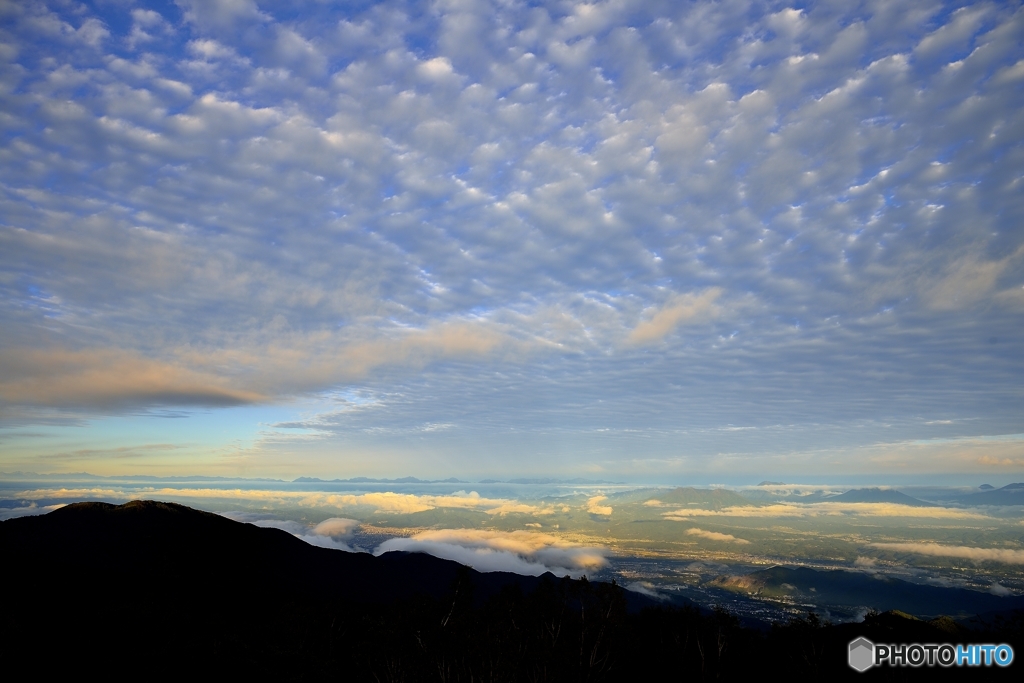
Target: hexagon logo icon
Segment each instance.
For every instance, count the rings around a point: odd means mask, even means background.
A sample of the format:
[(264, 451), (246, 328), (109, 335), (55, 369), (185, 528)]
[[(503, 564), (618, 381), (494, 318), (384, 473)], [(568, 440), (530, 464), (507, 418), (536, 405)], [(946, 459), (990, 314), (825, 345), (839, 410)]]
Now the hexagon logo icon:
[(848, 660), (849, 666), (859, 672), (863, 672), (872, 667), (874, 658), (874, 644), (863, 637), (860, 637), (849, 643)]

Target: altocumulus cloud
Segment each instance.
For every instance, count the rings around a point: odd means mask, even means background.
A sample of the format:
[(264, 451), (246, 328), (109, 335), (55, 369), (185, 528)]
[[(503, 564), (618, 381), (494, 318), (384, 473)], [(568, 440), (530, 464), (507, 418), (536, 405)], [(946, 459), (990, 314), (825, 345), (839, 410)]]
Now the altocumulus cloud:
[(484, 572), (501, 571), (538, 576), (546, 572), (577, 577), (598, 571), (607, 565), (606, 549), (573, 545), (551, 535), (536, 532), (520, 531), (506, 532), (469, 529), (427, 530), (408, 538), (395, 538), (384, 542), (374, 551), (377, 555), (391, 551), (423, 552), (439, 557), (456, 561)]
[[(415, 441), (446, 452), (456, 465), (476, 462), (466, 444), (496, 433), (496, 457), (537, 452), (529, 467), (571, 469), (601, 452), (606, 472), (677, 456), (681, 433), (693, 458), (946, 437), (1021, 433), (1023, 361), (1013, 342), (1024, 322), (1024, 197), (1019, 187), (1024, 119), (1023, 12), (1019, 3), (814, 4), (800, 9), (763, 1), (622, 3), (428, 2), (333, 3), (219, 0), (81, 5), (27, 0), (2, 9), (4, 145), (0, 176), (0, 405), (23, 425), (65, 411), (74, 416), (129, 413), (150, 406), (224, 406), (281, 401), (349, 386), (400, 397), (367, 411), (347, 413), (313, 436), (325, 453), (352, 443), (384, 453), (408, 449), (413, 425), (452, 424)], [(258, 445), (271, 461), (307, 443), (283, 433)], [(780, 428), (771, 434), (703, 429), (728, 423)], [(1014, 467), (1003, 457), (955, 466)]]

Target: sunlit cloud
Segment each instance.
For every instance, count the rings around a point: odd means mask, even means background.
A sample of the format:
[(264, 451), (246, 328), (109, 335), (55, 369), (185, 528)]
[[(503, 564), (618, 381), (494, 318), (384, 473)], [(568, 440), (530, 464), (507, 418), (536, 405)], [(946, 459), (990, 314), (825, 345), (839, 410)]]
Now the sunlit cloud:
[(1024, 564), (1024, 550), (1018, 549), (996, 548), (981, 548), (965, 546), (952, 546), (929, 542), (886, 542), (884, 543), (870, 543), (870, 547), (889, 551), (939, 557), (966, 559), (976, 561), (991, 561), (1009, 564)]
[(614, 509), (610, 506), (600, 504), (607, 499), (607, 496), (599, 495), (588, 498), (586, 506), (587, 512), (594, 515), (603, 516), (610, 516)]
[(224, 378), (197, 370), (183, 363), (151, 360), (129, 351), (111, 349), (87, 351), (9, 349), (0, 351), (0, 402), (51, 405), (145, 405), (155, 403), (186, 405), (228, 405), (259, 401), (266, 397), (257, 392), (233, 387)]
[(687, 535), (697, 536), (709, 540), (721, 542), (726, 542), (740, 544), (750, 544), (747, 540), (733, 536), (733, 535), (709, 531), (698, 528), (691, 528), (686, 531)]
[(713, 304), (721, 295), (721, 288), (712, 288), (699, 294), (682, 294), (674, 297), (654, 313), (651, 318), (640, 323), (632, 330), (627, 338), (628, 343), (640, 345), (654, 343), (660, 341), (681, 324), (709, 315), (713, 308)]
[(151, 359), (126, 349), (96, 349), (85, 351), (22, 349), (0, 350), (0, 401), (11, 404), (37, 404), (49, 406), (197, 405), (214, 406), (264, 402), (282, 393), (292, 391), (320, 391), (341, 382), (362, 378), (375, 368), (385, 365), (421, 367), (440, 358), (484, 358), (503, 346), (508, 352), (524, 353), (527, 343), (513, 339), (496, 327), (477, 323), (452, 322), (432, 325), (424, 329), (401, 330), (396, 336), (355, 343), (321, 334), (289, 338), (287, 345), (260, 346), (239, 344), (227, 350), (168, 349), (166, 359)]
[(422, 495), (391, 492), (341, 493), (243, 489), (190, 488), (163, 488), (143, 487), (132, 489), (93, 487), (89, 488), (61, 488), (51, 489), (36, 489), (18, 492), (18, 497), (28, 500), (47, 498), (86, 499), (116, 499), (127, 500), (139, 498), (149, 499), (198, 500), (232, 500), (322, 508), (362, 508), (376, 513), (411, 514), (440, 508), (476, 510), (491, 515), (506, 515), (512, 513), (548, 515), (555, 511), (551, 505), (534, 505), (513, 500), (482, 497), (476, 492), (460, 492), (450, 495)]

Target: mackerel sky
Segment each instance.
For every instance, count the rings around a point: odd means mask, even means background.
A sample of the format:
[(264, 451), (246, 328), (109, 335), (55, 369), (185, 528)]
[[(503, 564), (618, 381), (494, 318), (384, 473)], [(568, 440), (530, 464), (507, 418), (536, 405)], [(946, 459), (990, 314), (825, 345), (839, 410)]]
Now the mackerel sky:
[(683, 481), (845, 476), (1010, 481), (1024, 471), (1024, 17), (1020, 2), (596, 2), (365, 2), (213, 0), (145, 3), (16, 1), (0, 3), (0, 471), (300, 476), (541, 476)]

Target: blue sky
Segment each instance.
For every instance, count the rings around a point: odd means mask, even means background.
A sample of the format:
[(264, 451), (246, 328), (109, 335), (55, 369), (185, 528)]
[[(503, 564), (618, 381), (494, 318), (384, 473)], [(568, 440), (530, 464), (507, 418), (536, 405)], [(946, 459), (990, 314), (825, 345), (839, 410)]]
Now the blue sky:
[(1024, 470), (1024, 47), (1021, 3), (523, 2), (104, 2), (16, 2), (0, 5), (0, 184), (0, 470), (267, 476), (581, 476), (637, 480), (860, 476), (884, 481), (917, 476), (1011, 481)]

